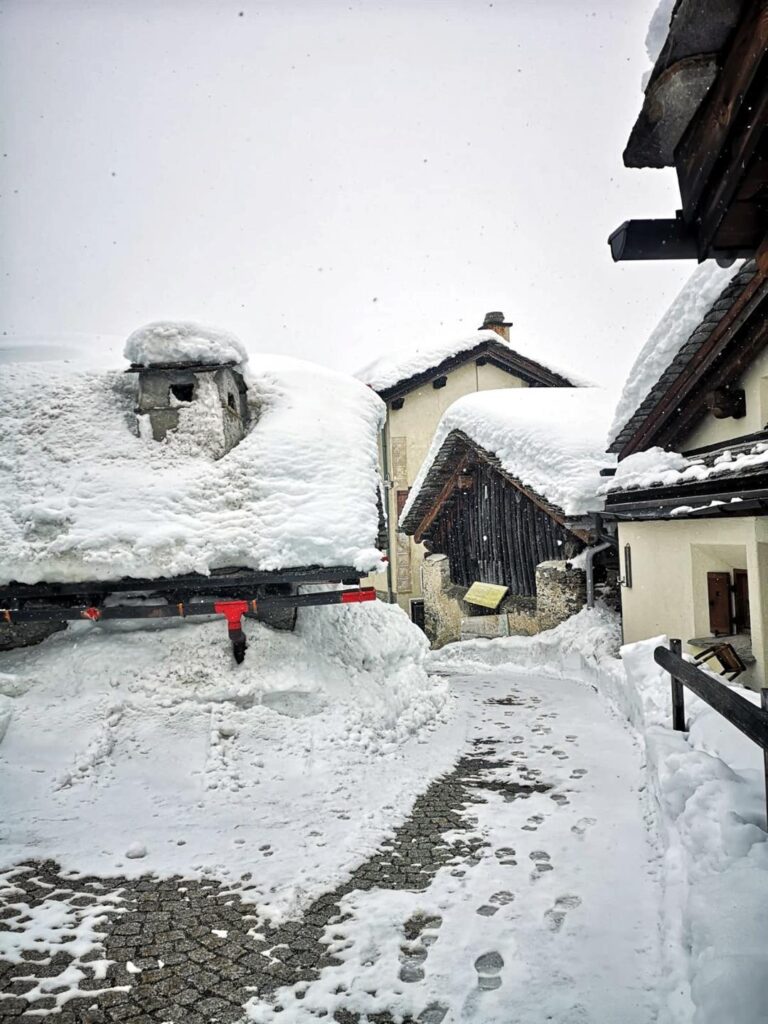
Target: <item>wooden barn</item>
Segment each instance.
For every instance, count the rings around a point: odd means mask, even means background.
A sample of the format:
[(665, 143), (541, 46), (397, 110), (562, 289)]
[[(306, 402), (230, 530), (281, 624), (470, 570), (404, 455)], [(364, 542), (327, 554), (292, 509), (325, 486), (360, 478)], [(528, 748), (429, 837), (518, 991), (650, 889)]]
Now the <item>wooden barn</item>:
[[(514, 453), (516, 435), (526, 448), (525, 439), (510, 422), (510, 434), (485, 439), (483, 428), (477, 429), (477, 408), (495, 401), (497, 415), (500, 399), (511, 411), (522, 403), (519, 395), (489, 394), (473, 397), (476, 414), (467, 418), (466, 429), (458, 425), (438, 433), (439, 443), (426, 462), (401, 517), (399, 529), (425, 545), (428, 554), (422, 570), (425, 630), (436, 647), (464, 635), (493, 635), (495, 631), (530, 634), (555, 625), (582, 607), (586, 598), (585, 547), (594, 540), (592, 521), (584, 509), (598, 504), (599, 462), (606, 460), (599, 442), (583, 466), (570, 467), (571, 475), (581, 473), (584, 493), (590, 496), (576, 508), (567, 507), (556, 487), (549, 486), (547, 446), (534, 444), (516, 463)], [(541, 460), (543, 472), (537, 489), (535, 471), (526, 470), (525, 460)], [(466, 399), (450, 409), (447, 418), (461, 422), (460, 411), (468, 406)], [(596, 389), (578, 389), (581, 400)], [(481, 604), (473, 603), (479, 584), (488, 585), (479, 589)], [(530, 394), (524, 403), (529, 406), (540, 399)], [(495, 622), (482, 622), (479, 618), (493, 615)], [(563, 453), (549, 452), (553, 462)]]

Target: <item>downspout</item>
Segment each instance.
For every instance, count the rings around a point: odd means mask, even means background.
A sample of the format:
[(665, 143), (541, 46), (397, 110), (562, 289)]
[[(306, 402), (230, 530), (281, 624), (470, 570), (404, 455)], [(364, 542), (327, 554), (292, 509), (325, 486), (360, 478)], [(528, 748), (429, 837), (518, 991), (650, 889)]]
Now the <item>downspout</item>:
[(382, 432), (382, 458), (384, 469), (384, 495), (386, 503), (387, 567), (387, 603), (393, 603), (392, 579), (392, 543), (391, 520), (391, 502), (390, 498), (392, 483), (390, 473), (388, 436), (389, 438), (390, 408), (387, 402), (385, 423)]
[(586, 605), (590, 608), (594, 607), (595, 600), (594, 589), (594, 567), (593, 562), (595, 555), (611, 547), (612, 543), (604, 542), (598, 545), (588, 547), (586, 551), (586, 559), (585, 563), (586, 571)]

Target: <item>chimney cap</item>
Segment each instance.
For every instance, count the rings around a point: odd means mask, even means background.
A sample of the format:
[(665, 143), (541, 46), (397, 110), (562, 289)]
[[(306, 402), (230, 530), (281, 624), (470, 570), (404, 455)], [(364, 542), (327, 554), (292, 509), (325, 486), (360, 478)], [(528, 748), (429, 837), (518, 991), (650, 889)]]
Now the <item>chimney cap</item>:
[(479, 329), (492, 329), (497, 326), (508, 327), (512, 326), (512, 322), (505, 321), (503, 312), (499, 311), (486, 312), (483, 324)]

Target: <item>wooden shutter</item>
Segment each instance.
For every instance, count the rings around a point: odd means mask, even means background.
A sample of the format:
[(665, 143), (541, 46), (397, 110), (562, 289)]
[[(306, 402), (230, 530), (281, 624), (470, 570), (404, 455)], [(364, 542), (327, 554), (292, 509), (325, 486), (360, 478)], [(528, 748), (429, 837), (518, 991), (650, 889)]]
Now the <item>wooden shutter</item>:
[(397, 516), (399, 520), (408, 498), (410, 492), (410, 488), (403, 490), (397, 490), (396, 494), (397, 508)]

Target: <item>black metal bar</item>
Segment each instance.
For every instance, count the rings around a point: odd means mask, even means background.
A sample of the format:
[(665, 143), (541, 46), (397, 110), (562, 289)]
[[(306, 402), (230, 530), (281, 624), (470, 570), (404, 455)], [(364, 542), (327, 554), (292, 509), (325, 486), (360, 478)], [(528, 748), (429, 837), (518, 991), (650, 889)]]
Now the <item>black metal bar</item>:
[[(160, 618), (184, 617), (219, 614), (215, 606), (232, 599), (229, 595), (219, 594), (216, 599), (171, 600), (166, 604), (151, 605), (147, 604), (117, 605), (98, 607), (82, 604), (65, 606), (53, 604), (23, 606), (17, 609), (0, 607), (0, 622), (12, 623), (42, 621), (73, 621), (86, 620), (97, 621), (123, 619)], [(279, 608), (317, 606), (349, 602), (350, 598), (344, 596), (374, 593), (373, 588), (349, 588), (344, 590), (326, 591), (296, 595), (272, 595), (255, 599), (251, 597), (244, 601), (249, 607), (243, 610), (245, 614), (257, 614), (259, 609), (269, 610)]]
[[(768, 829), (768, 748), (764, 748), (763, 754), (764, 758), (764, 774), (765, 782), (766, 804), (766, 825)], [(768, 714), (768, 688), (761, 688), (761, 706), (763, 711)]]
[(654, 652), (654, 658), (657, 663), (734, 725), (750, 739), (764, 750), (768, 750), (768, 710), (757, 708), (750, 702), (736, 693), (725, 684), (717, 681), (700, 669), (665, 647), (657, 647)]
[(251, 591), (257, 586), (285, 583), (329, 583), (358, 582), (364, 574), (351, 566), (324, 567), (310, 566), (301, 568), (266, 572), (239, 568), (216, 571), (210, 575), (192, 573), (175, 577), (147, 579), (125, 577), (120, 579), (69, 583), (43, 582), (34, 584), (10, 583), (0, 586), (0, 607), (20, 599), (46, 599), (54, 596), (101, 595), (122, 592), (141, 592), (183, 594), (211, 594)]
[[(673, 729), (677, 731), (685, 731), (684, 687), (680, 680), (672, 673), (671, 678), (672, 710)], [(682, 651), (682, 644), (680, 639), (670, 639), (670, 649), (672, 653), (678, 657), (681, 657)]]
[[(633, 219), (624, 222), (610, 234), (608, 241), (614, 262), (630, 260), (699, 259), (699, 250), (696, 232), (683, 221), (681, 217), (660, 219)], [(739, 258), (748, 258), (754, 255), (754, 247), (739, 247), (732, 249), (709, 249), (707, 257), (729, 262)]]

